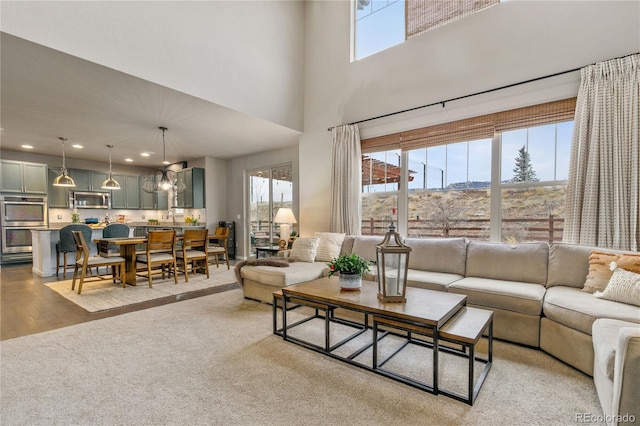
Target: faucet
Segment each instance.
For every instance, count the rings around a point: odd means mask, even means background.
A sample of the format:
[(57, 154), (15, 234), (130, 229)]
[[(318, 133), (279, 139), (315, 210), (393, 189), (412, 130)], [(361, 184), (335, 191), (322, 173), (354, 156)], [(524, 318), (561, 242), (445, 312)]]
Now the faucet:
[(170, 215), (172, 217), (172, 221), (174, 226), (176, 225), (175, 214), (175, 207), (172, 207), (168, 210), (167, 214), (167, 218), (168, 220)]

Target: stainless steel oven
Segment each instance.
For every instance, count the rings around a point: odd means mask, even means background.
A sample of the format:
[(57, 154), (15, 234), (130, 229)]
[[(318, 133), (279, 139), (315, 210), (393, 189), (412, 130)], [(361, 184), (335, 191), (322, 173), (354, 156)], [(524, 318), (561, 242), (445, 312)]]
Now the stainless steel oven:
[[(43, 197), (3, 196), (0, 199), (0, 233), (2, 252), (2, 261), (11, 259), (11, 255), (20, 254), (29, 254), (32, 252), (31, 229), (36, 228), (46, 228), (48, 221), (47, 198)], [(15, 258), (25, 259), (25, 256), (12, 256)]]

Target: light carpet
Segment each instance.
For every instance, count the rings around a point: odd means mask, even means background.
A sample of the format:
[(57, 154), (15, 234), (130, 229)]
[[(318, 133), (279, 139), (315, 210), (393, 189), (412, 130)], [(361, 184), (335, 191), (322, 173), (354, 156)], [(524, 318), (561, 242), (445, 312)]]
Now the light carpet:
[(540, 351), (499, 341), (495, 341), (494, 364), (473, 407), (441, 395), (433, 395), (287, 342), (272, 334), (271, 306), (243, 299), (240, 289), (220, 293), (1, 342), (0, 422), (3, 426), (22, 425), (304, 425), (325, 424), (348, 425), (443, 425), (466, 424), (493, 425), (535, 424), (542, 425), (575, 424), (576, 413), (602, 414), (592, 379)]
[(71, 290), (72, 280), (60, 281), (45, 284), (46, 285), (77, 305), (90, 312), (96, 312), (170, 296), (178, 295), (209, 288), (237, 282), (233, 269), (211, 267), (209, 280), (203, 273), (190, 274), (189, 281), (185, 282), (184, 275), (178, 274), (178, 284), (175, 284), (174, 277), (162, 279), (160, 275), (154, 276), (152, 283), (153, 287), (149, 288), (147, 278), (138, 278), (136, 286), (127, 285), (125, 289), (118, 283), (114, 283), (109, 279), (96, 281), (92, 278), (84, 283), (81, 295), (77, 293), (79, 279), (77, 280), (75, 290)]

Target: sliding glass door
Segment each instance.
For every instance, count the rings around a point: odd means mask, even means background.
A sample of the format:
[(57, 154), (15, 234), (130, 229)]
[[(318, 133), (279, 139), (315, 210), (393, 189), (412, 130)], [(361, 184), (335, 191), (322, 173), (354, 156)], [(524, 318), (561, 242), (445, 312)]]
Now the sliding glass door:
[(279, 225), (273, 223), (273, 219), (280, 207), (292, 208), (293, 204), (292, 171), (292, 164), (286, 164), (249, 171), (248, 176), (248, 217), (246, 235), (249, 236), (249, 252), (246, 256), (256, 256), (256, 247), (271, 247), (278, 244), (279, 238)]

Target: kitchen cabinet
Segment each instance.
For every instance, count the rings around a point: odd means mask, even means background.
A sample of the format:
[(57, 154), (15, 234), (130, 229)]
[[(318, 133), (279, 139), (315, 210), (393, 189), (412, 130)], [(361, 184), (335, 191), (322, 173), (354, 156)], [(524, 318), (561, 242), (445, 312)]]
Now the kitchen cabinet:
[(74, 181), (76, 185), (72, 190), (77, 191), (107, 192), (110, 191), (102, 189), (102, 183), (107, 179), (108, 175), (106, 172), (102, 172), (76, 169), (70, 169), (69, 174)]
[(182, 192), (178, 192), (177, 199), (177, 207), (182, 208), (205, 208), (205, 188), (204, 169), (200, 168), (188, 168), (177, 171), (177, 176), (178, 182), (183, 182), (187, 188)]
[(69, 208), (69, 191), (67, 187), (59, 187), (53, 186), (53, 182), (60, 172), (60, 169), (48, 169), (48, 186), (49, 190), (48, 199), (48, 204), (50, 208)]
[(149, 193), (143, 190), (140, 191), (141, 197), (141, 209), (146, 210), (168, 210), (168, 193), (164, 191)]
[(43, 164), (8, 160), (0, 160), (0, 175), (1, 177), (0, 188), (2, 192), (13, 193), (26, 193), (47, 195), (47, 165)]
[(114, 174), (113, 178), (120, 184), (121, 190), (111, 190), (111, 209), (140, 209), (140, 178), (136, 175)]

